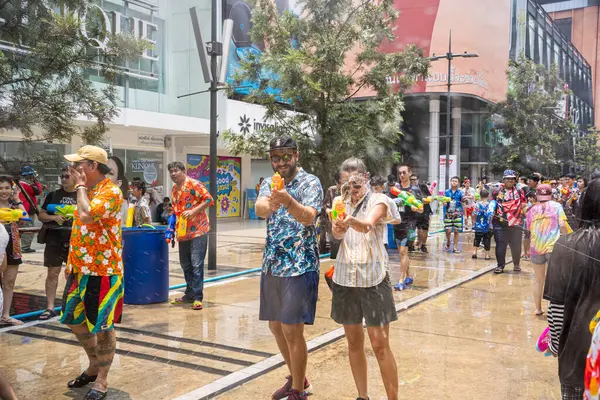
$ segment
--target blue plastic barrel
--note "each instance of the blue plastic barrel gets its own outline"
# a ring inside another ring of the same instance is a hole
[[[394,236],[393,225],[389,224],[387,226],[387,231],[384,233],[388,235],[388,249],[396,249],[397,247]]]
[[[148,304],[164,302],[168,301],[169,287],[169,259],[168,246],[164,239],[165,227],[157,227],[157,229],[143,227],[141,228],[123,228],[123,252],[124,274],[124,304]]]

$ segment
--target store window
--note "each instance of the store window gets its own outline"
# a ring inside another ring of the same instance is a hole
[[[164,179],[164,173],[165,169],[164,160],[164,152],[129,150],[113,149],[113,155],[120,158],[125,167],[125,175],[130,182],[135,178],[138,178],[145,182],[148,188],[152,188],[160,200],[165,196],[166,191]]]
[[[0,173],[16,177],[20,176],[20,171],[22,166],[27,165],[31,166],[38,172],[38,180],[46,188],[45,192],[55,190],[59,187],[60,168],[68,162],[63,158],[66,148],[65,144],[59,144],[35,142],[31,142],[25,143],[21,141],[2,141],[0,144]]]

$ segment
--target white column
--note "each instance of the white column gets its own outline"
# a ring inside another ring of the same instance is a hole
[[[428,177],[428,181],[431,183],[435,181],[439,181],[439,170],[440,166],[439,157],[439,137],[440,133],[439,129],[440,117],[440,99],[430,99],[429,104],[430,119],[429,128],[429,138],[428,142],[429,146],[429,156]]]
[[[478,183],[480,175],[479,170],[480,172],[480,165],[474,164],[470,164],[469,169],[469,177],[471,180],[473,188],[477,183]]]
[[[452,107],[452,120],[453,124],[452,129],[453,133],[452,146],[452,152],[455,156],[455,159],[457,175],[460,176],[460,166],[461,161],[460,157],[461,151],[461,107]]]

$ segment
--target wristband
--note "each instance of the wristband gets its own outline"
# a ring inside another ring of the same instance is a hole
[[[13,205],[23,205],[23,202],[14,202]]]
[[[87,190],[87,187],[84,185],[78,185],[74,188],[77,190],[80,190],[78,189],[83,188]]]

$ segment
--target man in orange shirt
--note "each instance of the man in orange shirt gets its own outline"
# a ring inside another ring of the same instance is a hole
[[[178,237],[180,263],[183,270],[187,286],[183,296],[172,301],[172,304],[192,303],[192,309],[200,311],[203,307],[204,261],[207,249],[207,234],[210,229],[206,209],[214,204],[213,199],[203,184],[196,180],[189,177],[185,174],[185,166],[180,162],[175,161],[168,165],[169,174],[174,183],[172,191],[172,207],[179,224],[183,218],[187,220],[186,235]]]
[[[107,154],[103,149],[93,146],[83,146],[76,154],[66,155],[66,159],[74,163],[68,170],[74,181],[77,194],[77,207],[73,224],[70,245],[70,250],[65,273],[67,279],[60,322],[69,326],[87,353],[89,360],[89,366],[82,374],[68,383],[69,388],[82,387],[95,382],[83,400],[100,400],[106,397],[108,384],[107,379],[116,349],[116,336],[113,323],[119,323],[121,319],[124,293],[122,279],[123,270],[121,234],[121,207],[123,199],[121,190],[106,177],[109,171]]]

